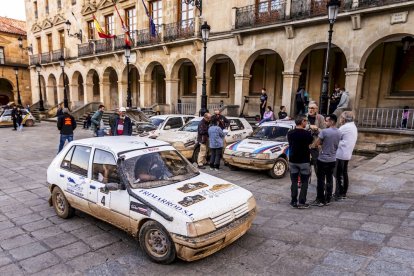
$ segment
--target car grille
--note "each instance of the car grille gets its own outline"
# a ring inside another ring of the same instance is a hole
[[[218,229],[230,223],[236,219],[243,216],[244,215],[248,212],[248,207],[247,203],[245,203],[228,212],[214,218],[212,218],[212,220],[216,228],[217,229]]]

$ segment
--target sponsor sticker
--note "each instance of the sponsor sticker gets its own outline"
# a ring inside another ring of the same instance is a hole
[[[189,196],[185,197],[182,201],[178,202],[181,205],[185,207],[187,207],[197,203],[206,199],[206,198],[200,195],[197,195],[193,196]]]
[[[189,193],[203,188],[208,187],[208,185],[204,183],[198,182],[196,183],[189,183],[185,184],[181,187],[176,190],[178,190],[184,193]]]
[[[77,196],[81,197],[85,197],[84,192],[84,184],[86,183],[85,178],[82,177],[80,180],[81,180],[81,183],[76,183],[76,181],[71,177],[67,177],[67,191]]]
[[[130,201],[130,210],[141,214],[146,216],[150,217],[151,215],[152,210],[150,209],[145,205],[140,203]]]
[[[204,190],[199,193],[199,195],[211,198],[218,197],[222,194],[226,193],[233,190],[238,189],[239,187],[233,184],[217,184],[212,187],[212,188]]]

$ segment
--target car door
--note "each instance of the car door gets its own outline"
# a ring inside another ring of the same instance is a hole
[[[242,123],[239,119],[230,119],[230,123],[229,130],[230,130],[226,137],[226,142],[228,143],[232,143],[242,139],[246,135],[246,131],[243,124]]]
[[[66,154],[63,160],[59,169],[59,176],[61,180],[62,185],[61,186],[67,195],[69,201],[73,207],[86,211],[90,210],[88,209],[88,186],[90,179],[88,176],[88,171],[90,159],[91,151],[91,147],[83,146],[79,145],[75,145],[70,148]]]
[[[117,166],[114,155],[108,151],[96,148],[93,156],[91,170],[91,176],[92,178],[89,187],[88,200],[89,198],[89,206],[93,214],[123,229],[128,230],[130,225],[129,220],[129,196],[126,190],[107,191],[104,186],[108,183],[120,184],[120,179],[117,170]]]

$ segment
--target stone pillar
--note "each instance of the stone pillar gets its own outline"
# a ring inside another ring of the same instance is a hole
[[[107,109],[111,108],[109,107],[110,103],[110,88],[109,86],[110,84],[111,83],[102,81],[99,83],[100,87],[100,102],[102,102],[107,108]]]
[[[282,103],[286,108],[287,109],[287,113],[291,116],[293,116],[295,111],[294,100],[295,93],[299,85],[299,78],[301,74],[300,72],[282,72],[283,78],[283,86]]]
[[[251,75],[235,74],[234,73],[235,81],[235,96],[234,103],[235,105],[239,105],[239,112],[240,114],[244,104],[245,96],[249,96],[249,90],[250,80],[252,76]],[[247,103],[243,111],[243,114],[247,115],[248,113],[249,108]]]
[[[151,104],[151,96],[152,80],[141,80],[139,81],[140,85],[140,107],[149,107]]]
[[[79,97],[78,84],[74,84],[70,85],[67,85],[71,88],[69,90],[70,96],[71,97],[69,97],[72,103],[72,108],[74,107],[78,107],[79,103]]]
[[[175,113],[176,109],[176,105],[178,100],[178,89],[179,79],[165,79],[166,89],[166,104],[169,105],[169,112],[171,113]]]
[[[64,89],[63,85],[58,85],[57,87],[58,103],[58,104],[63,102],[64,98]]]
[[[285,16],[286,18],[290,18],[291,13],[291,9],[292,1],[294,0],[286,0],[285,3],[286,4],[285,9]]]
[[[47,104],[50,106],[54,106],[55,100],[54,90],[54,86],[52,85],[47,85],[46,88],[47,100]]]
[[[85,105],[91,102],[93,102],[93,84],[89,83],[84,83],[84,103]]]
[[[127,84],[126,82],[118,81],[118,100],[119,106],[117,107],[127,107],[126,99],[127,97]]]
[[[359,106],[360,99],[363,86],[363,80],[366,69],[356,68],[345,68],[345,89],[350,92],[349,93],[350,97],[349,106],[351,108],[355,111],[358,110]]]
[[[237,8],[235,7],[233,7],[231,13],[231,26],[234,31],[236,29],[237,17]]]

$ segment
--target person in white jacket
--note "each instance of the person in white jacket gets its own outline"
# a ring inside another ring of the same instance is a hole
[[[349,111],[345,111],[341,114],[340,121],[342,125],[339,129],[341,136],[340,140],[336,154],[336,187],[334,197],[335,201],[336,200],[346,199],[349,183],[348,172],[348,163],[352,156],[352,154],[356,144],[358,133],[357,128],[354,122],[354,116],[353,112]]]

